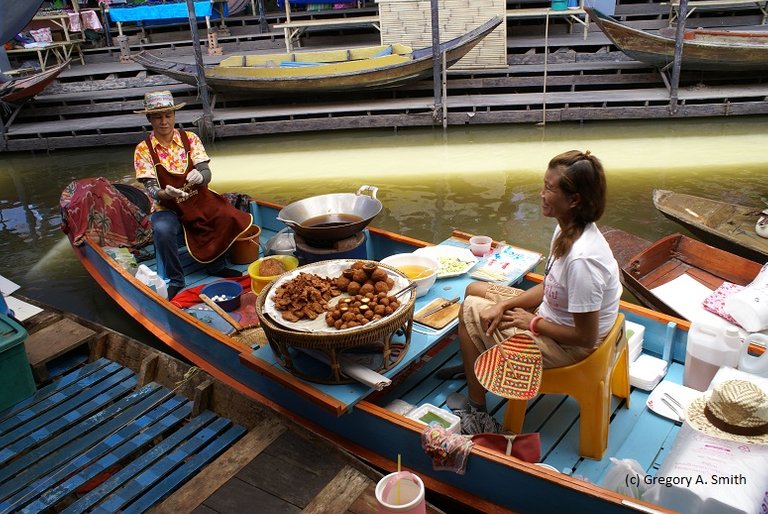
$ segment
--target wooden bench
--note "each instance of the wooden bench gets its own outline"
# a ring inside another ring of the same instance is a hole
[[[696,9],[716,9],[721,7],[734,6],[756,6],[761,12],[763,16],[761,24],[765,24],[768,17],[768,1],[762,0],[692,0],[687,3],[687,11],[685,15],[686,20]],[[669,3],[669,22],[670,26],[679,16],[679,12],[680,0],[671,0]]]
[[[572,29],[574,22],[584,25],[583,37],[586,41],[589,27],[589,16],[582,6],[578,8],[571,8],[563,10],[554,10],[550,8],[534,8],[512,9],[506,9],[506,19],[542,17],[551,17],[556,16],[561,17],[565,17]],[[580,16],[584,16],[583,20]]]
[[[343,27],[347,27],[357,25],[371,25],[375,28],[380,31],[380,20],[378,15],[373,16],[354,16],[339,18],[321,18],[301,20],[293,20],[274,25],[274,29],[283,29],[284,33],[287,53],[293,51],[293,44],[296,40],[296,46],[300,46],[299,38],[307,29],[314,28]]]
[[[83,66],[85,64],[83,54],[80,45],[84,40],[78,39],[72,39],[68,41],[56,42],[41,47],[27,48],[19,48],[5,51],[10,55],[23,54],[36,54],[40,64],[42,71],[45,71],[50,57],[53,56],[57,64],[61,64],[71,58],[72,54],[76,51]]]

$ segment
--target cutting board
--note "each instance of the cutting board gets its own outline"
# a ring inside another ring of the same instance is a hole
[[[441,329],[454,320],[457,316],[461,306],[460,301],[435,313],[425,317],[421,313],[427,312],[450,299],[439,298],[434,300],[429,304],[418,311],[414,315],[414,321],[435,329]]]

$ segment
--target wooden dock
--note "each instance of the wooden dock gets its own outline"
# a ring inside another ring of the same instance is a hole
[[[661,119],[755,115],[768,114],[768,86],[763,72],[722,73],[684,72],[681,77],[678,110],[670,110],[669,92],[659,71],[631,59],[613,47],[594,24],[590,24],[586,38],[562,19],[550,19],[550,32],[545,39],[542,19],[508,17],[507,66],[496,70],[448,71],[444,111],[435,112],[431,80],[396,89],[309,98],[250,98],[235,94],[214,94],[213,121],[217,138],[279,133],[353,129],[441,126],[444,112],[447,126],[520,123],[529,124],[624,119]],[[177,121],[190,130],[203,113],[194,88],[148,72],[134,63],[118,63],[119,52],[114,48],[84,49],[86,66],[73,65],[50,87],[6,121],[0,151],[50,150],[60,148],[136,144],[150,127],[144,116],[132,113],[141,107],[144,92],[162,87],[170,89],[188,106],[177,114]],[[225,56],[240,52],[273,52],[284,47],[282,32],[258,26],[256,18],[238,17],[227,21],[229,34],[218,38]],[[192,62],[191,42],[178,27],[131,39],[131,51],[148,50],[168,59]],[[730,27],[761,27],[763,12],[748,3],[740,9],[696,10],[688,19],[689,26]],[[669,4],[658,2],[637,3],[619,2],[616,17],[633,26],[651,30],[668,26]],[[305,47],[345,46],[374,43],[379,39],[376,29],[356,27],[352,33],[338,27],[332,31],[311,32],[302,40]],[[522,0],[507,9],[530,5],[528,0]],[[280,16],[271,15],[269,24],[281,22]],[[305,15],[322,19],[323,11]],[[205,56],[208,63],[222,58]]]
[[[30,335],[24,344],[39,379],[47,382],[31,397],[0,414],[0,463],[0,507],[3,511],[34,512],[49,510],[68,512],[102,511],[141,512],[249,512],[257,505],[263,512],[369,513],[377,510],[374,488],[382,474],[326,440],[240,394],[196,368],[116,332],[48,307],[24,323]],[[429,503],[427,513],[444,512]]]

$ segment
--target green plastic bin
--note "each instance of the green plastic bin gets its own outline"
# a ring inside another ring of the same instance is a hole
[[[36,391],[36,387],[24,346],[27,335],[27,331],[19,324],[4,314],[0,314],[0,411],[4,410],[13,405],[29,397]]]

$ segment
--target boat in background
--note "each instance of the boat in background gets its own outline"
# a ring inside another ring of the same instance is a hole
[[[654,242],[650,242],[637,236],[618,229],[603,227],[602,232],[614,253],[622,273],[622,284],[645,306],[676,317],[685,318],[681,313],[654,294],[653,289],[667,284],[685,274],[713,291],[726,282],[744,286],[750,283],[761,269],[761,264],[730,253],[677,233],[666,236]]]
[[[313,363],[314,369],[337,370],[298,351],[284,352],[285,341],[273,331],[268,345],[246,344],[231,335],[231,328],[206,323],[189,311],[196,307],[179,308],[136,279],[90,236],[72,248],[89,273],[122,308],[174,350],[230,386],[323,436],[328,437],[357,456],[385,470],[397,470],[399,455],[405,468],[419,475],[430,489],[483,512],[557,512],[564,509],[575,512],[669,512],[665,508],[598,486],[612,465],[611,457],[635,460],[652,477],[668,454],[666,450],[680,429],[674,420],[658,415],[645,407],[650,393],[633,387],[629,402],[613,398],[606,451],[599,460],[579,456],[579,405],[573,397],[553,394],[540,395],[529,402],[522,432],[541,434],[541,467],[475,444],[469,451],[464,475],[437,468],[421,444],[424,425],[399,411],[404,404],[446,408],[446,398],[453,392],[465,392],[465,382],[438,378],[435,371],[461,362],[456,319],[439,329],[407,321],[401,333],[395,332],[400,351],[395,364],[380,373],[392,382],[381,390],[353,381],[343,383],[304,379],[286,365],[285,356],[291,356],[290,368]],[[669,360],[666,380],[682,384],[689,322],[622,301],[620,308],[627,320],[644,326],[643,352]],[[396,253],[411,252],[430,243],[369,226],[363,232],[366,259],[377,261]],[[432,302],[463,295],[472,278],[465,272],[439,279],[429,292],[412,303],[413,313],[428,307]],[[249,204],[255,221],[261,228],[260,241],[267,242],[286,227],[277,219],[281,205],[255,200]],[[216,280],[187,257],[187,284],[192,289]],[[502,423],[508,402],[490,393],[486,395],[488,412]],[[466,234],[456,233],[435,247],[469,249]],[[266,286],[253,302],[251,290],[242,297],[242,304],[260,308],[271,290]],[[543,276],[528,272],[517,285],[525,289],[541,282]],[[155,270],[156,262],[149,255],[140,262]],[[247,311],[239,311],[243,327],[248,327]]]
[[[768,260],[768,240],[758,235],[755,228],[764,208],[739,205],[667,190],[657,189],[653,191],[653,205],[666,217],[682,225],[692,233],[709,244],[753,261],[764,263]]]
[[[205,69],[206,84],[213,90],[220,93],[245,92],[255,92],[272,95],[285,94],[346,91],[396,87],[410,82],[433,77],[433,51],[431,47],[414,50],[405,45],[394,44],[370,47],[311,52],[301,52],[270,54],[234,55],[226,58],[217,65]],[[502,22],[500,16],[495,16],[480,26],[463,35],[440,44],[440,52],[445,54],[446,66],[450,67],[463,57]],[[165,75],[186,84],[197,85],[196,65],[164,60],[144,51],[130,58],[149,70]]]
[[[749,32],[699,29],[685,30],[681,67],[688,70],[738,71],[749,70],[768,70],[768,32],[760,31]],[[674,35],[664,30],[656,34],[630,27],[617,21],[595,9],[586,8],[588,15],[611,41],[624,53],[634,59],[662,69],[673,63],[676,43]]]
[[[0,510],[18,512],[62,511],[187,512],[198,510],[243,510],[268,498],[271,510],[313,508],[315,512],[362,512],[378,505],[373,488],[384,475],[313,432],[297,425],[190,364],[104,326],[22,296],[13,296],[41,310],[21,323],[29,334],[24,344],[37,372],[45,374],[46,383],[30,398],[8,408],[0,416],[3,441],[3,469],[0,473]],[[437,514],[444,512],[426,501],[426,513]],[[280,480],[269,479],[270,472],[281,476]],[[29,461],[27,470],[19,465]]]
[[[58,77],[61,72],[68,66],[70,61],[68,60],[61,64],[43,71],[27,76],[16,78],[4,83],[0,84],[0,102],[11,104],[19,104],[27,100],[32,98],[41,92]]]

